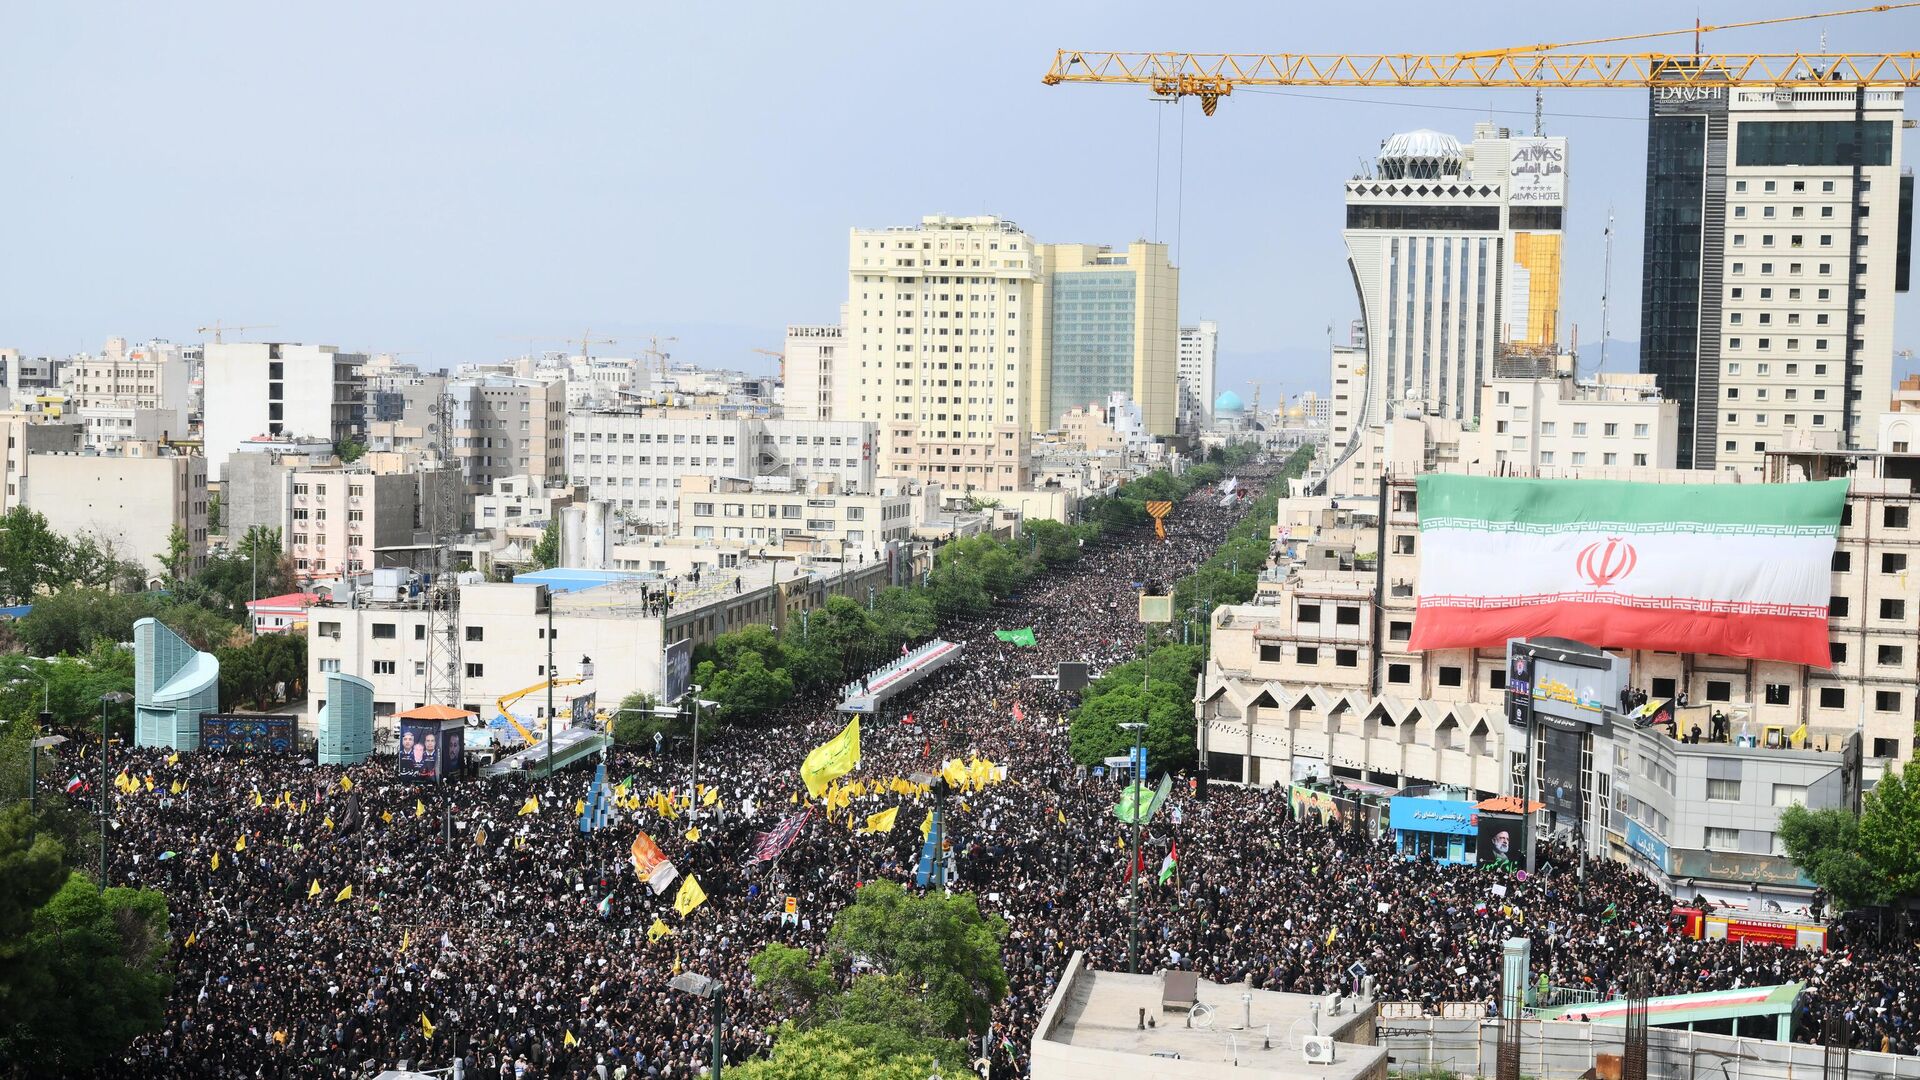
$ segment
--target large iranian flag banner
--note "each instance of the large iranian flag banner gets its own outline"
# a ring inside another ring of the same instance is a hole
[[[1601,480],[1492,478],[1435,474],[1418,478],[1420,568],[1411,649],[1500,647],[1511,637],[1554,636],[1610,648],[1692,652],[1829,667],[1828,610],[1832,554],[1847,490],[1847,480],[1784,484],[1659,484]]]

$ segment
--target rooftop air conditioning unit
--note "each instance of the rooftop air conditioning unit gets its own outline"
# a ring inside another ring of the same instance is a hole
[[[1303,1039],[1302,1044],[1304,1061],[1310,1064],[1330,1064],[1334,1062],[1334,1040],[1328,1036],[1311,1036]]]

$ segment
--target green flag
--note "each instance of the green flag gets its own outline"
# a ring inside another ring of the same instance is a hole
[[[1038,645],[1034,631],[1031,627],[1012,630],[996,630],[995,635],[998,640],[1011,643],[1023,647],[1032,647]]]
[[[1171,774],[1163,774],[1159,787],[1153,791],[1147,791],[1138,783],[1130,784],[1123,793],[1119,802],[1113,807],[1113,811],[1123,823],[1134,825],[1136,814],[1141,825],[1148,825],[1169,796],[1172,783]]]

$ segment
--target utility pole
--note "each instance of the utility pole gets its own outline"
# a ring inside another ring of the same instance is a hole
[[[547,650],[546,673],[546,748],[547,778],[550,784],[553,775],[554,763],[553,725],[554,703],[554,629],[553,616],[554,596],[551,585],[548,585],[546,600],[546,640]]]

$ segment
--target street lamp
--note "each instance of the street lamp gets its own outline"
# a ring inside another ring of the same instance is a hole
[[[23,675],[38,681],[43,686],[43,713],[50,713],[50,681],[45,676],[30,668],[22,667],[18,669],[18,674]],[[27,679],[15,678],[8,681],[11,686],[25,683]]]
[[[703,707],[718,707],[718,702],[699,697],[702,687],[696,684],[688,688],[693,700],[694,710],[694,720],[692,742],[692,760],[689,793],[689,821],[698,817],[698,740]],[[676,718],[681,714],[685,698],[670,707],[656,707],[653,711],[656,716]]]
[[[685,972],[670,979],[668,985],[674,990],[711,1001],[714,1009],[714,1026],[712,1042],[712,1057],[711,1078],[718,1080],[721,1074],[723,1059],[723,1033],[725,1020],[724,983],[695,972]]]
[[[1129,770],[1133,775],[1134,797],[1131,803],[1131,814],[1133,821],[1133,850],[1130,857],[1133,861],[1129,876],[1132,884],[1129,906],[1130,919],[1129,932],[1129,972],[1137,974],[1139,970],[1138,952],[1139,946],[1139,880],[1144,870],[1143,855],[1140,847],[1142,840],[1142,809],[1140,802],[1145,783],[1144,770],[1140,767],[1143,757],[1139,733],[1148,727],[1145,722],[1124,722],[1117,725],[1121,729],[1135,732],[1132,763]]]
[[[98,804],[99,808],[99,871],[97,887],[100,891],[104,891],[107,875],[107,841],[108,819],[106,796],[109,762],[108,705],[128,704],[134,700],[132,695],[118,690],[100,695],[101,715],[101,766]]]
[[[37,763],[40,750],[57,747],[69,741],[64,735],[40,736],[30,741],[29,766],[29,812],[37,812]]]

